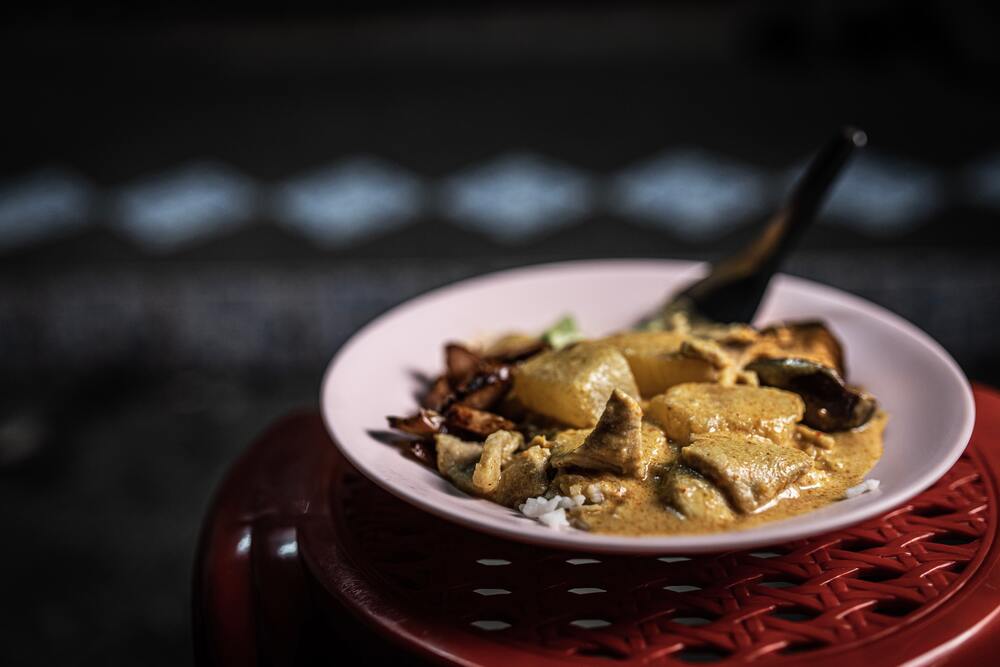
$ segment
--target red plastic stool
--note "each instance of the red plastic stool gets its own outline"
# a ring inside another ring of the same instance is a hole
[[[1000,393],[977,387],[978,420],[970,448],[943,479],[907,505],[853,528],[761,550],[700,557],[609,557],[556,551],[496,539],[438,520],[390,496],[360,476],[336,453],[315,411],[284,418],[251,447],[228,474],[206,519],[195,566],[193,610],[196,655],[201,665],[353,663],[381,658],[409,664],[420,659],[460,665],[685,665],[691,663],[844,665],[855,659],[867,665],[934,664],[962,665],[991,664],[1000,648],[1000,545],[996,539],[997,475],[1000,470]]]

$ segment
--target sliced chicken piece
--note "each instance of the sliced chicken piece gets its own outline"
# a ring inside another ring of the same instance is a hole
[[[758,509],[772,499],[812,467],[812,457],[792,446],[778,444],[762,436],[733,433],[716,433],[696,437],[692,443],[680,452],[683,463],[699,472],[720,487],[738,511],[748,513]]]
[[[499,483],[489,497],[493,501],[509,507],[516,507],[528,498],[543,495],[548,489],[549,483],[548,470],[549,450],[537,445],[515,454],[501,472]]]
[[[719,524],[727,523],[735,518],[734,513],[721,490],[702,475],[683,465],[678,465],[671,469],[663,483],[663,495],[665,500],[688,519]]]
[[[723,431],[753,434],[769,438],[776,443],[789,444],[794,431],[794,425],[802,419],[805,405],[800,397],[790,392],[769,388],[739,385],[731,386],[703,383],[689,383],[676,386],[649,401],[646,413],[648,418],[662,427],[670,439],[682,446],[689,444],[695,436]]]
[[[468,493],[477,493],[472,481],[473,471],[483,452],[483,445],[473,442],[464,441],[454,436],[446,434],[438,434],[435,439],[437,458],[437,467],[440,473],[450,480],[459,488]]]
[[[557,468],[576,467],[592,470],[605,470],[641,479],[646,477],[651,462],[655,459],[666,444],[662,432],[657,439],[658,428],[647,424],[648,437],[644,432],[641,409],[637,401],[626,393],[616,389],[609,398],[598,424],[586,437],[580,446],[553,456],[552,465]]]
[[[507,464],[524,443],[524,438],[520,433],[513,431],[498,431],[488,436],[483,446],[481,457],[475,465],[472,480],[477,492],[484,495],[492,493],[500,483],[502,467]]]

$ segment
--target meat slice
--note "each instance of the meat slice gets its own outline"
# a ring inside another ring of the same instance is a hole
[[[663,427],[668,437],[682,446],[689,444],[695,436],[723,431],[737,432],[762,436],[780,444],[789,443],[794,432],[794,425],[803,418],[804,405],[800,397],[790,392],[771,388],[739,385],[727,386],[705,383],[688,383],[675,386],[649,402],[646,413],[648,418]]]
[[[473,483],[473,471],[483,452],[483,445],[473,442],[464,441],[454,436],[446,434],[440,434],[435,437],[435,443],[437,459],[437,467],[440,473],[450,480],[459,488],[468,493],[476,493]]]
[[[648,425],[649,436],[644,433],[641,408],[636,400],[621,390],[615,389],[609,398],[597,425],[586,437],[581,445],[570,451],[554,455],[551,462],[554,468],[577,467],[592,470],[606,470],[641,479],[645,479],[651,462],[666,445],[661,431]]]
[[[482,455],[475,466],[472,479],[474,486],[479,493],[484,494],[492,493],[500,483],[502,467],[509,462],[516,451],[521,448],[524,442],[523,436],[519,432],[501,430],[488,436],[483,446]]]
[[[696,437],[692,443],[680,452],[683,463],[699,472],[720,487],[736,509],[745,513],[755,511],[771,500],[809,469],[813,463],[811,457],[795,447],[777,444],[761,436],[729,433],[718,433]]]
[[[700,474],[685,466],[679,465],[671,469],[663,483],[663,498],[688,519],[715,524],[723,524],[733,520],[735,516],[724,495],[717,486]]]
[[[542,495],[547,491],[549,484],[548,469],[549,449],[538,446],[533,446],[514,455],[507,465],[503,467],[498,485],[489,497],[493,501],[509,507],[516,507],[528,498]]]

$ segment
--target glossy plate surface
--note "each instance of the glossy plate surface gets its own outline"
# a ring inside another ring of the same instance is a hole
[[[389,311],[365,326],[342,347],[327,369],[322,388],[321,409],[327,427],[344,456],[367,477],[395,495],[431,513],[473,529],[516,540],[581,551],[660,554],[709,552],[779,543],[847,526],[891,509],[928,487],[951,467],[968,443],[974,420],[974,405],[970,385],[951,357],[928,336],[907,321],[867,301],[832,288],[784,275],[774,278],[756,324],[795,319],[824,319],[844,343],[850,380],[871,390],[890,414],[883,458],[869,476],[881,480],[880,490],[794,518],[744,530],[704,535],[625,537],[590,533],[573,529],[551,529],[496,504],[463,494],[434,472],[372,435],[385,430],[387,414],[409,414],[415,410],[419,375],[434,376],[442,370],[444,342],[477,339],[511,330],[540,331],[564,314],[572,313],[587,336],[598,336],[628,327],[663,302],[666,295],[704,273],[704,264],[662,260],[622,260],[561,263],[516,269],[474,278],[422,295]]]

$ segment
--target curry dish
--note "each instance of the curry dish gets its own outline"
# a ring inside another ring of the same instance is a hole
[[[463,491],[521,511],[551,526],[568,525],[591,531],[634,535],[713,532],[738,529],[810,511],[841,499],[862,480],[880,458],[886,417],[870,395],[847,384],[842,347],[830,330],[820,322],[789,323],[760,330],[746,325],[695,324],[682,315],[675,315],[647,330],[625,332],[598,339],[583,340],[567,318],[541,336],[510,335],[478,349],[452,343],[445,348],[446,372],[430,384],[416,415],[388,418],[394,428],[408,435],[407,449]]]

